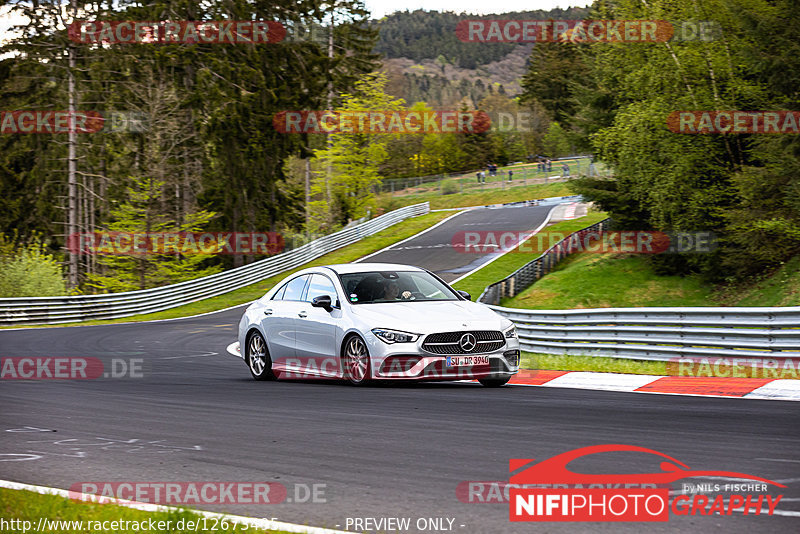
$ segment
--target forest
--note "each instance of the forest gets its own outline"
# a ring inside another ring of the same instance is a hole
[[[5,122],[21,112],[83,112],[102,119],[92,130],[39,134],[0,132],[0,296],[126,291],[177,282],[257,260],[258,255],[190,256],[175,254],[108,256],[69,251],[70,235],[101,232],[277,232],[297,242],[378,212],[375,193],[384,179],[472,171],[492,162],[501,165],[537,154],[593,153],[614,171],[611,177],[579,177],[571,187],[609,213],[620,227],[669,231],[713,231],[722,244],[713,255],[666,255],[652,260],[663,273],[700,273],[712,281],[734,281],[775,268],[800,251],[800,189],[798,182],[800,143],[796,135],[678,135],[667,127],[667,116],[681,110],[798,110],[800,27],[784,22],[796,19],[800,6],[789,0],[651,1],[596,1],[590,8],[492,15],[499,19],[640,19],[713,21],[722,31],[710,41],[671,41],[649,44],[558,42],[532,45],[516,93],[478,73],[472,80],[448,76],[455,69],[482,69],[528,49],[517,43],[463,43],[454,34],[456,24],[471,15],[422,11],[401,11],[375,21],[359,0],[326,3],[316,0],[193,2],[187,0],[94,2],[42,0],[29,4],[2,2],[20,21],[0,42],[0,100]],[[535,127],[528,130],[403,134],[367,133],[283,134],[272,126],[275,115],[288,110],[433,110],[445,105],[460,110],[529,114]],[[286,34],[269,43],[91,43],[71,38],[68,29],[75,20],[185,21],[264,20],[282,25]],[[392,60],[436,65],[418,75],[384,68]]]

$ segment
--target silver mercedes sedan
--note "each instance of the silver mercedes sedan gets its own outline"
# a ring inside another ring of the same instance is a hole
[[[356,386],[375,380],[477,380],[485,386],[503,386],[519,369],[519,341],[513,323],[482,304],[471,302],[469,294],[453,289],[433,273],[414,266],[378,263],[332,265],[309,268],[290,275],[245,310],[239,325],[238,342],[228,347],[228,351],[244,359],[256,381],[282,378],[317,379],[345,379]]]

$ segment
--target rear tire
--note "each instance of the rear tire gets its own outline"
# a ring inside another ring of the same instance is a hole
[[[490,377],[477,379],[481,384],[486,387],[499,387],[503,386],[510,380],[511,376],[506,376],[502,377]]]
[[[353,335],[345,341],[341,358],[344,376],[352,385],[360,386],[370,381],[371,377],[371,364],[368,350],[363,340],[358,335]]]
[[[254,332],[248,339],[245,357],[252,376],[256,380],[264,381],[265,380],[275,380],[276,376],[272,369],[272,364],[266,343],[262,335],[258,332]]]

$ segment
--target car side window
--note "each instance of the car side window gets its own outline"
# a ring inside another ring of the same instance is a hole
[[[308,275],[303,275],[292,280],[286,284],[286,288],[283,295],[282,300],[293,301],[298,301],[302,300],[302,295],[309,277]]]
[[[273,296],[271,300],[282,300],[287,286],[289,284],[284,284]]]
[[[323,275],[317,274],[313,274],[310,282],[305,301],[310,302],[317,296],[327,295],[330,296],[332,303],[335,305],[338,298],[334,284],[330,279]]]

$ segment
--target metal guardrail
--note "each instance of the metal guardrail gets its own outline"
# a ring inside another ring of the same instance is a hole
[[[477,300],[486,304],[499,305],[502,298],[515,296],[552,270],[561,259],[580,249],[580,245],[587,233],[601,233],[609,228],[610,219],[606,219],[571,234],[558,242],[547,250],[540,256],[525,265],[507,277],[486,287]]]
[[[770,307],[746,308],[712,307],[682,308],[621,308],[562,310],[526,310],[489,306],[495,311],[515,322],[522,350],[539,353],[600,356],[663,361],[685,357],[768,358],[777,360],[800,357],[800,307],[774,308]]]
[[[302,265],[323,255],[385,229],[403,220],[429,212],[429,202],[395,210],[366,222],[317,239],[296,249],[243,266],[205,277],[157,288],[110,294],[46,297],[25,297],[0,299],[0,326],[16,325],[53,324],[126,317],[138,314],[161,311],[199,300],[220,295],[249,285],[279,273]]]

